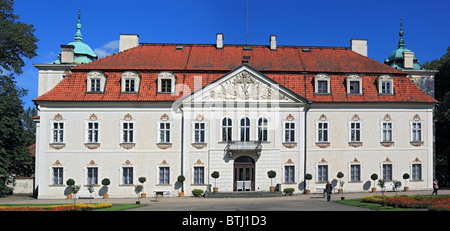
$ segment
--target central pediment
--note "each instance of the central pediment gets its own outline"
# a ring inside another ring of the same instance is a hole
[[[248,102],[287,102],[306,103],[307,100],[303,98],[261,73],[246,65],[243,65],[235,70],[210,83],[192,94],[183,100],[183,102],[202,102],[225,101]]]

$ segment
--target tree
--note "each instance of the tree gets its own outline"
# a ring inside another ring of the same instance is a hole
[[[31,176],[33,169],[33,162],[28,150],[27,141],[21,117],[24,111],[22,105],[23,103],[20,98],[26,94],[26,90],[23,89],[16,86],[12,73],[10,76],[0,75],[0,157],[0,196],[4,196],[8,190],[6,184],[11,181],[13,176]]]
[[[439,59],[423,63],[424,68],[437,70],[439,71],[435,76],[435,99],[439,101],[436,108],[435,115],[435,133],[436,157],[435,161],[436,165],[436,178],[438,178],[440,182],[444,182],[444,179],[450,179],[450,133],[448,133],[448,129],[450,129],[450,46],[449,46],[446,53]]]
[[[36,45],[37,39],[33,34],[34,30],[33,26],[16,21],[19,17],[13,14],[13,0],[0,0],[0,132],[0,197],[5,195],[10,189],[5,185],[10,182],[13,176],[31,176],[33,169],[32,159],[28,153],[27,142],[21,117],[24,111],[21,98],[27,94],[26,90],[16,86],[14,74],[21,74],[24,63],[23,58],[33,58],[36,54]]]
[[[36,135],[35,137],[36,131],[36,126],[33,120],[33,117],[37,115],[37,111],[35,107],[28,107],[21,116],[21,118],[23,122],[24,129],[26,140],[26,146],[30,146],[36,142]]]
[[[34,36],[33,32],[35,31],[34,26],[16,21],[20,17],[13,14],[13,0],[0,0],[0,71],[1,74],[4,70],[15,73],[20,74],[22,73],[22,68],[25,64],[23,58],[27,58],[30,59],[36,56],[37,43],[38,39]]]

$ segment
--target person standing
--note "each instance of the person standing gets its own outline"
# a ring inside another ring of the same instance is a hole
[[[437,191],[439,187],[438,186],[438,180],[435,178],[433,182],[433,190],[432,195],[435,194],[437,195],[439,193]]]
[[[327,183],[325,187],[325,191],[327,194],[327,201],[330,201],[333,187],[332,186],[330,182],[331,181],[327,181]]]

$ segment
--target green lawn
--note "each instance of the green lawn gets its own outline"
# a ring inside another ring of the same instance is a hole
[[[337,200],[336,200],[332,202],[348,205],[365,208],[371,209],[377,211],[419,211],[414,209],[398,208],[394,208],[390,206],[383,206],[377,203],[370,203],[362,202],[360,197],[355,199]]]

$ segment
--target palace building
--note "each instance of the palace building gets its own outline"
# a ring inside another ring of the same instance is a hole
[[[208,184],[222,192],[245,191],[269,191],[269,187],[277,185],[279,189],[294,188],[296,194],[305,192],[305,175],[310,174],[314,177],[306,183],[306,189],[319,190],[329,180],[338,188],[341,180],[346,191],[366,191],[375,186],[370,177],[374,172],[390,186],[395,179],[405,183],[402,177],[407,172],[410,176],[406,185],[413,189],[428,189],[432,187],[433,171],[433,111],[436,101],[416,86],[404,71],[379,62],[367,57],[367,40],[351,40],[350,47],[285,46],[277,44],[275,35],[270,36],[268,45],[229,45],[224,42],[224,34],[216,34],[216,44],[166,44],[140,43],[138,35],[129,34],[120,36],[120,52],[99,59],[81,39],[81,22],[77,23],[76,41],[63,46],[59,59],[51,64],[34,65],[39,69],[39,95],[34,101],[38,107],[36,153],[36,187],[38,198],[64,198],[66,191],[66,180],[72,178],[82,189],[79,194],[85,193],[88,185],[94,185],[96,198],[106,191],[100,183],[105,177],[111,181],[107,191],[110,197],[136,197],[135,186],[139,184],[138,177],[146,177],[143,191],[150,195],[159,192],[171,195],[183,191],[189,196],[192,189],[208,190]],[[275,178],[269,179],[267,173],[270,169],[277,173]],[[176,180],[181,174],[187,179],[182,184]],[[215,170],[221,176],[215,179],[210,176]],[[342,179],[337,178],[338,171],[345,175]]]

